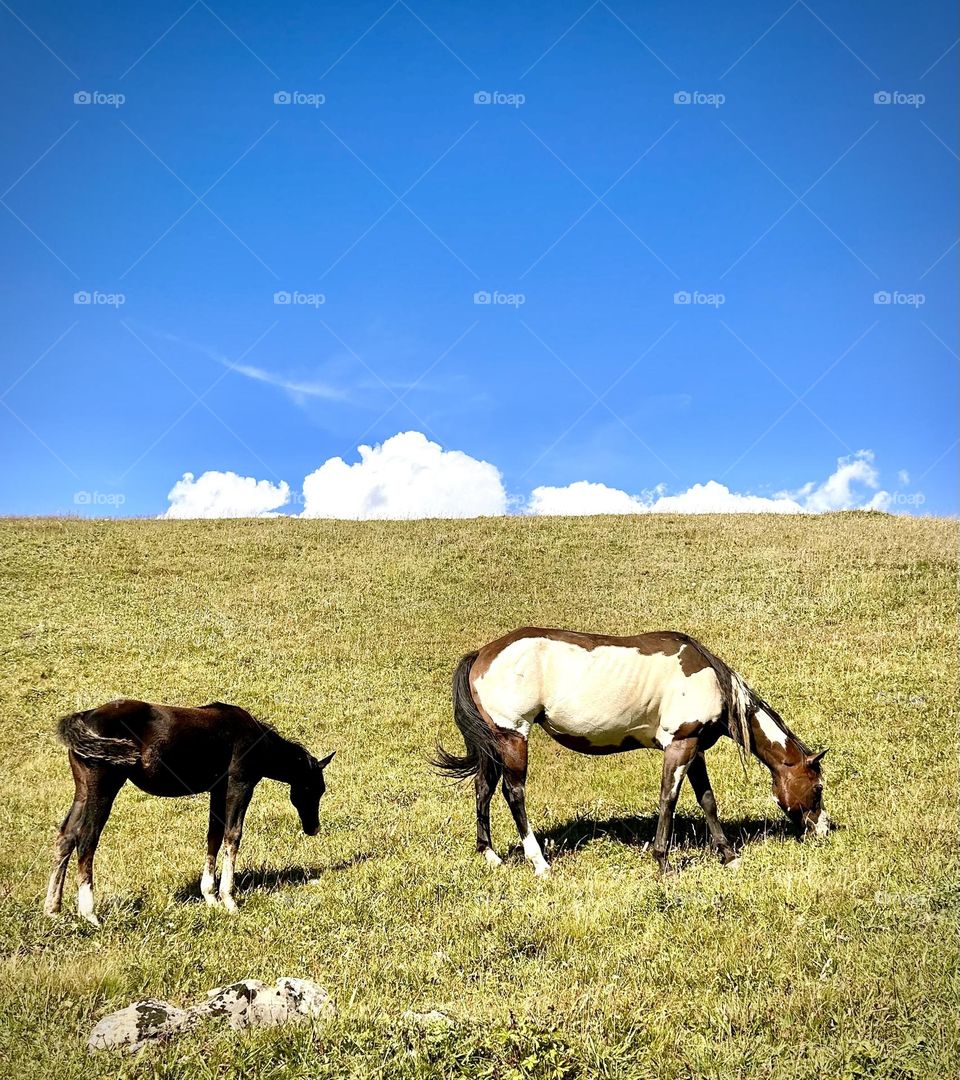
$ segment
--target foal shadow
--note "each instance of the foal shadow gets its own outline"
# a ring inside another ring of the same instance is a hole
[[[261,866],[238,871],[235,880],[235,896],[259,892],[269,893],[288,886],[300,886],[317,883],[326,875],[345,871],[377,856],[372,852],[358,852],[353,856],[325,866],[293,866],[281,867]],[[191,902],[201,899],[199,876],[176,890],[175,899],[179,902]]]
[[[646,850],[652,847],[658,823],[658,814],[618,816],[602,819],[579,815],[538,835],[550,862],[573,855],[583,848],[597,841],[610,840],[638,850]],[[737,852],[753,843],[796,839],[795,833],[788,821],[757,817],[742,817],[723,821],[724,830]],[[675,816],[672,849],[675,855],[686,854],[693,855],[699,849],[712,854],[708,830],[704,818],[678,812]],[[523,857],[522,848],[514,844],[509,853],[511,857]]]

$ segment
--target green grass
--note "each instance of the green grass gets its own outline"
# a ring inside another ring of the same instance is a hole
[[[170,1077],[937,1077],[957,1074],[956,523],[844,513],[820,518],[668,517],[392,523],[0,521],[0,762],[0,1059],[17,1078]],[[722,818],[746,841],[739,871],[724,871],[705,848],[704,824],[688,788],[680,798],[678,876],[658,881],[649,851],[661,761],[655,752],[584,759],[534,733],[527,804],[535,831],[552,839],[553,879],[540,884],[519,855],[513,825],[499,796],[494,805],[494,843],[511,857],[494,873],[473,852],[473,789],[451,786],[424,765],[436,739],[460,745],[448,711],[448,679],[458,656],[513,627],[530,623],[620,633],[670,627],[693,633],[745,675],[812,747],[831,746],[825,765],[825,806],[842,827],[824,843],[799,845],[786,835],[759,762],[744,775],[727,740],[708,755]],[[52,736],[56,717],[121,695],[189,705],[219,699],[239,703],[319,752],[336,748],[318,838],[303,837],[284,788],[265,781],[246,820],[236,918],[203,906],[197,892],[207,814],[205,799],[161,800],[123,789],[97,856],[100,933],[77,921],[72,868],[61,921],[40,915],[53,834],[73,795],[65,753]],[[87,1055],[84,1042],[97,1017],[147,994],[187,1004],[226,980],[313,977],[335,995],[341,1016],[333,1025],[251,1034],[198,1032],[130,1058]],[[417,1033],[400,1017],[434,1007],[458,1018],[452,1033]]]

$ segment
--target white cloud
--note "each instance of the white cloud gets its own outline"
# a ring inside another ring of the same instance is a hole
[[[695,484],[680,493],[667,494],[664,486],[634,494],[603,484],[580,480],[563,487],[537,486],[526,502],[508,497],[498,468],[458,450],[445,450],[418,431],[398,433],[377,446],[359,446],[359,461],[350,464],[339,457],[330,458],[303,480],[303,517],[350,519],[454,518],[504,515],[515,510],[532,515],[574,516],[608,514],[674,513],[813,513],[852,509],[889,509],[894,499],[881,489],[872,451],[865,450],[838,460],[836,470],[822,482],[810,481],[799,489],[766,496],[736,492],[714,480]],[[227,472],[208,471],[197,477],[188,472],[170,490],[164,518],[237,517],[274,516],[291,500],[287,482],[272,483]]]
[[[785,493],[771,498],[734,492],[721,483],[711,480],[704,484],[695,484],[683,493],[659,498],[649,508],[651,512],[678,513],[692,514],[697,513],[800,513],[805,509]]]
[[[738,493],[714,480],[695,484],[682,493],[665,495],[662,488],[635,496],[605,485],[579,481],[564,487],[539,487],[534,489],[526,509],[530,514],[577,515],[638,513],[818,513],[831,510],[856,509],[886,509],[892,500],[888,492],[878,490],[878,474],[873,465],[873,452],[864,450],[848,458],[839,459],[834,473],[821,483],[811,482],[794,492],[781,492],[771,497]],[[874,492],[866,501],[866,493],[858,488]]]
[[[239,475],[233,472],[206,471],[196,479],[192,473],[185,473],[168,494],[170,505],[161,517],[166,518],[221,518],[270,516],[289,501],[290,487],[283,481],[275,485],[267,481]]]
[[[507,511],[508,501],[499,470],[493,465],[456,450],[446,451],[419,432],[409,431],[391,437],[378,446],[359,446],[360,461],[349,465],[340,457],[330,459],[305,478],[303,485],[304,507],[303,516],[351,519],[449,518],[504,515]]]
[[[345,390],[319,380],[305,380],[292,378],[266,370],[257,366],[230,359],[215,349],[183,339],[170,333],[158,333],[161,338],[199,352],[230,370],[247,378],[275,386],[288,392],[295,400],[300,401],[308,396],[330,400],[345,400],[349,396]]]
[[[838,458],[836,471],[822,483],[816,486],[808,484],[796,494],[803,496],[803,507],[805,511],[815,513],[828,511],[860,508],[867,509],[884,509],[890,504],[890,495],[885,491],[879,491],[879,473],[873,465],[874,455],[872,451],[862,450],[848,458]],[[853,490],[857,484],[876,492],[867,503],[863,502],[863,493]]]
[[[578,481],[564,487],[541,486],[533,490],[527,509],[528,513],[536,515],[575,516],[587,515],[643,513],[649,508],[639,498],[603,484],[586,481]]]

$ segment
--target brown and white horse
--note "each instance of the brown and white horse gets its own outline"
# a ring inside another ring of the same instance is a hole
[[[233,895],[235,866],[246,812],[258,781],[267,777],[290,785],[290,797],[306,834],[315,835],[319,828],[319,802],[325,791],[324,770],[334,753],[318,761],[303,746],[288,739],[238,706],[217,702],[198,708],[175,707],[124,699],[61,718],[57,732],[67,747],[75,784],[74,801],[59,831],[44,910],[51,917],[60,913],[65,876],[74,847],[78,854],[78,913],[94,925],[99,925],[94,909],[93,864],[98,841],[119,790],[128,779],[147,794],[170,797],[210,792],[207,856],[201,881],[201,893],[208,904],[217,905],[216,864],[221,845],[224,850],[219,899],[228,911],[237,910]]]
[[[826,751],[811,753],[771,708],[727,665],[691,636],[668,631],[621,637],[528,627],[517,630],[462,658],[453,677],[453,716],[466,744],[466,756],[455,756],[439,747],[433,764],[456,779],[476,778],[477,848],[492,866],[502,862],[490,844],[489,804],[499,780],[521,837],[523,849],[539,877],[549,874],[549,867],[526,818],[525,799],[529,731],[537,723],[561,745],[585,754],[599,755],[653,747],[664,752],[658,826],[652,851],[662,871],[667,871],[675,808],[683,778],[688,778],[706,818],[712,842],[726,865],[735,862],[736,854],[719,821],[703,754],[724,734],[759,758],[771,772],[775,797],[787,817],[803,832],[826,836],[831,824],[823,807],[820,761]]]

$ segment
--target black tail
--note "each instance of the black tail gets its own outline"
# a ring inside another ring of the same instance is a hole
[[[73,752],[79,758],[107,763],[113,765],[136,765],[140,759],[139,749],[132,740],[102,736],[93,731],[86,723],[86,718],[91,712],[85,711],[65,716],[58,722],[58,736]]]
[[[464,739],[467,753],[463,756],[457,756],[448,752],[439,744],[430,763],[455,780],[466,780],[478,772],[484,759],[500,761],[494,734],[479,711],[473,697],[470,684],[470,671],[479,654],[475,652],[462,657],[456,669],[452,681],[452,695],[454,719]]]

